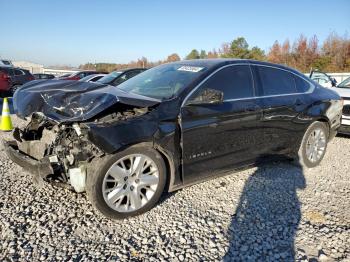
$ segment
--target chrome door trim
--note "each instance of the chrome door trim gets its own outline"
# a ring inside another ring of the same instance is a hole
[[[285,71],[294,75],[309,83],[310,87],[308,91],[304,92],[299,92],[286,94],[282,94],[263,96],[256,96],[243,98],[231,99],[224,100],[224,102],[229,102],[233,101],[246,100],[252,99],[267,98],[274,97],[289,96],[307,94],[309,94],[313,92],[315,88],[315,85],[310,81],[301,77],[297,74],[289,70],[269,65],[265,65],[250,63],[237,63],[235,64],[231,64],[223,66],[217,69],[204,79],[195,87],[192,90],[184,99],[181,105],[181,108],[184,107],[190,96],[204,83],[211,77],[219,71],[225,68],[233,66],[244,65],[249,66],[250,68],[251,74],[252,72],[250,65],[251,66],[258,66],[274,68],[280,70]],[[254,95],[256,91],[255,88],[255,82],[252,74],[253,83],[253,87]]]

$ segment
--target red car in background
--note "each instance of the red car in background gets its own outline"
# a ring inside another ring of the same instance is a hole
[[[11,79],[7,72],[4,71],[0,69],[0,96],[3,97],[4,97],[10,94],[11,92]]]

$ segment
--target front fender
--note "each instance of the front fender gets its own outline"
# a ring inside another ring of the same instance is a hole
[[[106,153],[111,154],[128,145],[145,142],[153,142],[153,136],[157,130],[157,123],[151,120],[147,117],[141,117],[134,119],[125,121],[121,121],[113,123],[84,123],[88,128],[88,139],[100,149]]]

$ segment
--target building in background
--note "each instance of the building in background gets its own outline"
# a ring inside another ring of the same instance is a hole
[[[30,62],[26,61],[13,61],[12,64],[16,67],[22,68],[28,70],[33,74],[40,73],[52,74],[56,76],[60,76],[64,74],[73,73],[80,71],[78,70],[73,70],[50,68],[45,68],[43,65]]]
[[[38,73],[43,73],[44,69],[44,66],[39,64],[31,63],[33,62],[23,61],[14,61],[12,62],[15,67],[17,67],[28,70],[29,71],[33,74]]]

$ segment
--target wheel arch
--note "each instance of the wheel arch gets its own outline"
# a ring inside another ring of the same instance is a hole
[[[321,116],[323,117],[319,117],[312,122],[312,123],[317,121],[318,122],[325,123],[327,127],[327,133],[328,137],[330,136],[330,132],[331,128],[330,120],[325,116]]]

